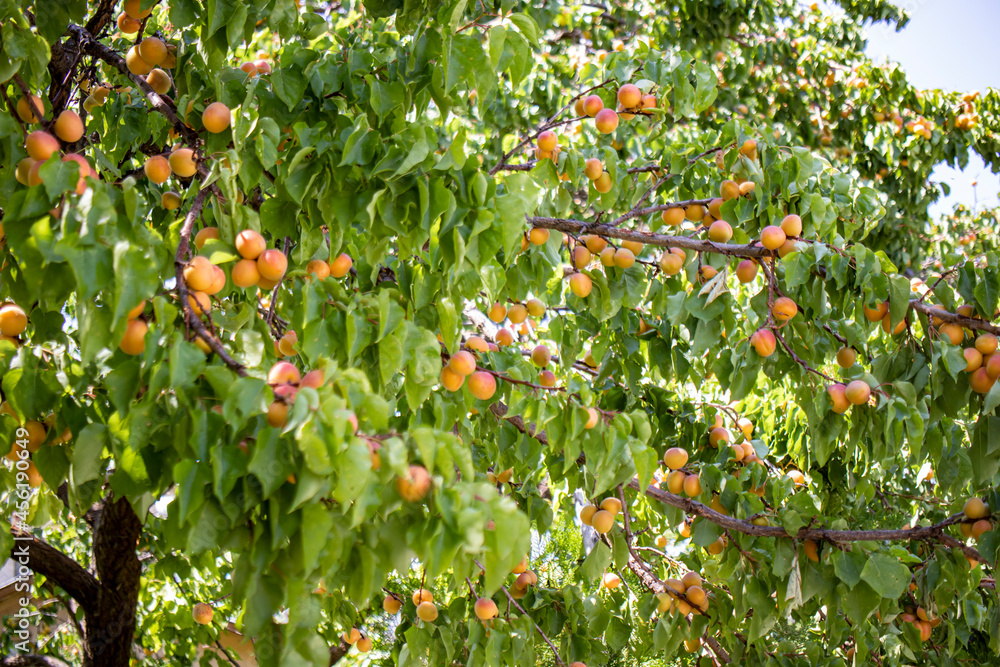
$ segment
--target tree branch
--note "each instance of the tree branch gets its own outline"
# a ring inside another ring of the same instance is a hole
[[[12,530],[11,533],[16,539],[11,555],[14,562],[24,564],[20,559],[26,549],[27,557],[27,565],[31,570],[48,578],[65,591],[88,613],[95,610],[99,597],[102,592],[102,586],[94,576],[74,560],[42,539],[20,531]]]

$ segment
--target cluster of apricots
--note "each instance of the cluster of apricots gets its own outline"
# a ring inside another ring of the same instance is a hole
[[[973,497],[968,499],[963,508],[963,512],[967,520],[959,524],[960,530],[963,537],[968,538],[972,538],[978,541],[983,534],[992,530],[991,513],[989,506],[979,497]]]
[[[6,459],[15,464],[15,470],[25,473],[29,486],[36,488],[41,485],[43,478],[31,458],[48,440],[51,445],[69,442],[73,435],[68,427],[50,440],[49,433],[55,426],[55,414],[50,413],[42,421],[34,420],[26,420],[22,425],[17,415],[7,401],[3,401],[0,405],[0,416],[12,417],[20,428],[15,433],[10,450],[4,455]]]
[[[665,592],[657,594],[658,604],[657,609],[658,613],[679,613],[684,616],[691,614],[701,614],[708,610],[709,602],[708,595],[704,589],[702,577],[696,572],[690,571],[683,575],[680,579],[672,578],[665,580]]]
[[[607,497],[599,505],[589,504],[583,507],[579,515],[581,522],[585,525],[593,527],[595,531],[601,534],[607,534],[612,530],[615,524],[616,516],[622,511],[622,503],[618,498],[612,497]]]
[[[303,376],[298,369],[292,363],[285,361],[277,361],[268,372],[267,381],[272,388],[275,398],[268,408],[266,420],[273,427],[278,428],[284,425],[287,420],[290,402],[293,402],[299,389],[306,387],[319,388],[324,384],[325,375],[323,371],[318,369],[310,371]],[[357,421],[353,413],[350,417],[355,430],[357,429]]]
[[[54,155],[59,155],[62,149],[61,142],[68,145],[76,143],[83,137],[84,129],[82,120],[73,110],[64,110],[51,125],[53,134],[45,130],[34,130],[27,135],[25,142],[25,149],[28,155],[17,164],[14,177],[22,184],[31,187],[43,184],[40,168]],[[83,194],[88,187],[86,180],[88,176],[96,179],[98,175],[84,156],[76,153],[69,153],[62,156],[62,162],[76,162],[79,166],[79,177],[76,188],[77,194]],[[18,116],[27,124],[34,124],[42,121],[37,114],[42,112],[42,101],[36,96],[20,98],[16,106]]]
[[[370,637],[361,633],[357,628],[352,627],[349,631],[343,633],[342,638],[347,644],[355,646],[361,653],[366,653],[370,651],[372,647],[372,641]]]

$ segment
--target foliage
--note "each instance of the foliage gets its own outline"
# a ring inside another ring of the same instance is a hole
[[[1000,506],[1000,356],[994,352],[1000,286],[995,209],[931,220],[927,209],[940,195],[927,178],[936,163],[965,164],[973,153],[1000,171],[998,94],[915,90],[898,67],[875,65],[863,56],[865,20],[904,26],[906,15],[886,0],[845,0],[834,14],[778,0],[608,4],[503,0],[371,0],[328,4],[287,0],[34,3],[5,0],[0,5],[0,194],[4,240],[0,293],[28,316],[0,309],[0,437],[22,463],[0,469],[4,554],[30,533],[36,596],[53,595],[74,619],[37,652],[82,665],[127,665],[135,644],[150,665],[192,664],[231,627],[252,638],[258,664],[535,665],[693,664],[701,657],[741,664],[992,664],[1000,650],[1000,613],[992,577],[1000,541],[988,509]],[[625,505],[606,534],[578,519],[577,490],[595,503],[619,497]],[[59,150],[87,160],[28,158],[36,129],[60,134]],[[161,38],[168,91],[154,91],[141,66]],[[595,95],[620,124],[607,134],[575,107]],[[701,484],[681,492],[662,465],[670,447],[687,451],[679,476]],[[69,108],[85,121],[83,136],[67,140],[53,121]],[[790,216],[800,216],[801,232],[768,249],[766,235]],[[411,594],[430,589],[439,616],[420,621]],[[701,612],[692,586],[676,582],[688,571],[700,572],[709,600]],[[374,639],[371,654],[340,639],[353,627]],[[476,598],[492,598],[500,616],[480,622],[474,614]],[[39,95],[41,124],[16,107],[30,93]],[[12,518],[29,483],[33,488],[23,530]],[[625,84],[636,85],[643,104],[618,107]],[[262,235],[268,253],[250,252],[247,229]],[[238,271],[276,273],[237,287]],[[526,555],[536,583],[512,573]],[[191,613],[199,601],[215,611],[207,624]],[[398,615],[382,610],[386,594],[404,603]],[[986,500],[985,513],[962,509],[974,496]],[[602,180],[585,175],[593,159]]]

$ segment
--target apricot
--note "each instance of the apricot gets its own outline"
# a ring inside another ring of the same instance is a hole
[[[496,335],[496,341],[498,345],[504,347],[512,345],[514,342],[514,337],[510,330],[506,328],[501,328]]]
[[[193,290],[188,293],[188,303],[193,312],[198,315],[202,315],[211,311],[211,302],[210,298],[206,292]]]
[[[372,639],[368,636],[361,636],[358,640],[355,645],[359,651],[359,652],[364,653],[370,652],[372,648]]]
[[[628,248],[620,248],[614,252],[614,264],[619,268],[626,269],[632,266],[635,261],[635,256]]]
[[[284,275],[287,269],[287,259],[281,251],[276,249],[267,249],[257,259],[257,268],[262,278],[273,281],[279,281]]]
[[[575,101],[574,106],[574,113],[579,117],[587,116],[584,107],[584,99],[580,98]]]
[[[208,240],[220,238],[218,227],[205,227],[197,232],[194,240],[196,248],[201,250]]]
[[[803,551],[808,559],[815,562],[819,562],[818,545],[814,540],[803,540]]]
[[[890,332],[891,324],[891,316],[887,314],[882,320],[881,325],[884,332],[893,335],[897,335],[905,330],[906,324],[905,318],[898,323]]]
[[[125,0],[123,7],[124,12],[130,17],[137,20],[145,18],[151,13],[152,7],[144,10],[140,8],[142,0]]]
[[[889,308],[888,302],[881,302],[874,308],[869,308],[867,304],[863,305],[864,316],[871,322],[877,322],[882,320],[888,312]]]
[[[39,162],[45,162],[54,154],[58,153],[60,148],[58,140],[53,136],[47,132],[40,130],[36,130],[27,135],[25,145],[26,151],[31,158]]]
[[[579,516],[581,521],[584,525],[591,526],[593,517],[598,510],[596,506],[592,504],[588,504],[582,508]]]
[[[154,66],[142,58],[140,54],[137,46],[132,46],[127,53],[125,57],[127,68],[131,73],[137,76],[146,76],[151,72]]]
[[[966,361],[966,373],[972,373],[982,366],[983,360],[982,354],[976,348],[965,348],[963,351],[963,355]]]
[[[224,289],[226,282],[226,274],[220,267],[213,265],[212,268],[212,277],[210,285],[205,291],[206,294],[210,296],[216,295]]]
[[[588,178],[593,181],[597,180],[604,172],[603,164],[599,158],[588,158],[585,163],[584,172],[587,177]]]
[[[721,208],[723,204],[723,200],[720,198],[715,198],[710,201],[708,205],[708,212],[710,216],[716,219],[721,219],[722,215]]]
[[[539,299],[533,298],[527,301],[525,305],[528,313],[531,317],[538,318],[542,317],[545,313],[545,305]]]
[[[945,323],[939,327],[939,332],[943,338],[947,338],[953,345],[960,345],[964,339],[964,331],[962,327],[956,324],[950,323]]]
[[[867,383],[862,380],[854,380],[846,385],[845,390],[845,396],[852,405],[860,405],[868,402],[871,395],[871,388]]]
[[[423,588],[415,590],[411,597],[412,602],[416,606],[423,602],[433,602],[433,594],[429,591]]]
[[[427,495],[430,490],[432,482],[431,478],[428,472],[424,467],[417,465],[410,465],[407,474],[396,478],[396,487],[399,494],[403,499],[409,502],[419,502]]]
[[[767,249],[773,251],[777,250],[786,242],[786,235],[782,228],[774,225],[768,225],[762,230],[760,238],[762,245]]]
[[[785,297],[780,297],[775,300],[772,310],[772,314],[777,321],[787,321],[794,317],[798,311],[797,306],[792,299]]]
[[[531,361],[538,367],[546,367],[551,360],[551,353],[546,345],[538,345],[531,351]]]
[[[613,184],[609,172],[603,172],[593,183],[595,190],[600,193],[608,193],[612,188]]]
[[[856,360],[857,353],[853,348],[844,346],[837,351],[836,358],[838,365],[845,369],[852,367]]]
[[[496,392],[497,388],[496,378],[490,373],[485,371],[477,371],[468,377],[468,387],[471,394],[476,398],[480,400],[488,400],[492,398]]]
[[[119,347],[125,353],[131,355],[143,354],[145,347],[145,336],[148,330],[148,325],[142,319],[135,319],[127,323],[125,333]]]
[[[507,317],[513,324],[521,324],[526,320],[528,315],[526,307],[523,304],[517,303],[511,306],[508,310]]]
[[[205,603],[198,603],[193,606],[192,612],[193,618],[196,623],[204,625],[211,623],[214,615],[214,611],[212,607]],[[136,0],[136,4],[138,4],[138,0]]]
[[[610,532],[614,525],[614,515],[606,510],[598,510],[593,515],[591,519],[591,524],[595,531],[601,534],[606,534]]]
[[[701,494],[702,490],[700,483],[700,478],[698,474],[692,474],[685,477],[683,484],[683,492],[690,497],[696,497]]]
[[[963,512],[967,518],[977,520],[987,518],[990,514],[990,510],[988,505],[980,498],[975,496],[969,498],[963,507]]]
[[[789,214],[780,222],[780,227],[787,237],[797,237],[801,236],[802,228],[802,224],[801,217],[795,214]]]
[[[578,272],[570,276],[569,283],[571,291],[580,298],[585,298],[591,293],[592,287],[592,280],[588,275]]]
[[[157,184],[162,184],[169,178],[171,171],[167,158],[157,155],[148,158],[144,164],[143,169],[146,176],[153,182]]]
[[[745,284],[753,281],[757,275],[758,269],[758,264],[750,259],[745,259],[738,263],[735,273],[739,281]]]
[[[990,391],[996,379],[989,374],[988,367],[981,367],[969,375],[969,382],[970,386],[975,393],[985,394]]]
[[[621,247],[627,249],[632,252],[634,256],[640,255],[644,247],[643,243],[637,241],[627,240],[623,240],[621,243]]]
[[[200,256],[196,256],[183,268],[183,276],[185,283],[191,290],[200,291],[206,291],[211,285],[213,277],[213,265],[206,257]]]
[[[985,368],[990,379],[995,380],[1000,376],[1000,354],[993,353],[985,363]]]
[[[141,26],[140,22],[136,20],[124,13],[121,13],[116,21],[120,31],[124,34],[133,34],[137,33]]]
[[[550,234],[549,229],[538,228],[534,228],[529,231],[529,242],[534,245],[538,246],[543,245],[548,241]]]
[[[624,84],[618,89],[617,98],[622,107],[626,109],[634,109],[640,107],[642,99],[642,94],[639,88],[632,84]]]
[[[398,613],[402,606],[402,602],[391,595],[386,595],[383,601],[383,610],[392,615]]]
[[[244,289],[258,284],[260,277],[256,261],[249,259],[243,259],[235,263],[232,269],[231,274],[233,282],[236,286]]]
[[[731,180],[724,180],[720,187],[720,192],[721,198],[725,201],[739,197],[739,184]]]
[[[683,221],[685,216],[683,207],[671,207],[661,212],[661,218],[664,224],[674,227],[680,225]]]
[[[55,135],[61,140],[68,143],[73,143],[79,140],[84,134],[84,128],[83,123],[78,114],[71,110],[67,109],[60,113],[55,122],[54,127]]]
[[[497,616],[499,612],[496,604],[492,599],[486,598],[478,598],[474,605],[474,611],[477,617],[481,620],[488,620]]]
[[[687,451],[682,448],[676,447],[669,448],[664,454],[663,459],[665,466],[672,470],[677,470],[685,466],[689,458]]]
[[[597,95],[589,95],[583,102],[583,110],[586,115],[590,117],[596,117],[604,108],[603,100]]]
[[[547,370],[543,370],[539,372],[538,379],[538,384],[544,387],[548,387],[550,388],[556,386],[556,377],[551,371]]]
[[[537,140],[537,146],[540,151],[547,151],[549,152],[554,151],[558,144],[558,137],[552,130],[545,130],[538,135]]]
[[[34,110],[37,109],[39,113],[44,113],[44,105],[42,99],[34,94],[28,96],[19,98],[16,104],[16,112],[19,118],[24,122],[28,124],[34,124],[40,122]]]
[[[731,440],[731,436],[726,428],[716,427],[711,430],[709,434],[709,442],[712,447],[718,447],[720,443],[729,443]]]
[[[231,120],[231,113],[229,108],[224,104],[220,102],[214,102],[204,109],[202,116],[202,122],[206,130],[212,133],[220,133],[224,131],[229,127]]]
[[[978,540],[983,533],[989,532],[992,528],[991,522],[985,519],[982,519],[975,522],[972,527],[971,535],[974,539]]]
[[[142,300],[139,304],[130,310],[127,314],[126,319],[131,320],[135,319],[140,316],[143,312],[146,304],[146,300]]]
[[[683,492],[684,481],[688,475],[680,470],[676,470],[668,474],[667,479],[667,488],[669,492],[678,495]]]
[[[24,310],[18,305],[11,303],[7,303],[0,307],[0,332],[3,336],[14,337],[18,336],[26,330],[28,319]]]
[[[189,177],[194,176],[197,171],[197,165],[195,159],[194,151],[189,148],[179,148],[172,151],[168,159],[169,165],[173,173],[181,177]]]
[[[680,272],[683,266],[684,259],[675,253],[665,251],[661,256],[659,263],[660,269],[667,275],[675,275]]]
[[[614,110],[605,108],[596,113],[595,120],[595,126],[598,131],[603,134],[609,134],[615,131],[619,123],[619,116]]]
[[[255,260],[266,250],[266,243],[263,237],[257,232],[253,230],[243,230],[236,236],[235,245],[237,252],[245,259]]]
[[[732,228],[729,223],[723,220],[715,220],[710,226],[708,232],[709,241],[710,240],[717,243],[726,243],[732,238],[733,232]]]
[[[167,210],[175,210],[179,208],[181,203],[181,198],[179,194],[173,191],[166,191],[161,194],[161,206]]]
[[[600,509],[609,512],[613,515],[616,515],[622,511],[622,502],[617,498],[612,496],[604,499],[600,505]]]
[[[353,265],[353,261],[349,255],[342,253],[329,264],[330,276],[336,278],[342,278],[350,271]]]
[[[476,369],[476,361],[474,356],[469,352],[464,350],[460,350],[453,355],[449,361],[448,367],[455,373],[463,377],[471,375]]]
[[[465,347],[471,350],[479,352],[489,352],[489,344],[482,338],[478,336],[470,336],[465,343]]]
[[[770,357],[776,350],[776,339],[773,333],[767,329],[758,329],[750,338],[750,343],[761,357]]]
[[[29,174],[33,166],[37,161],[29,157],[26,157],[19,161],[15,170],[15,176],[17,181],[24,185],[29,185]]]
[[[742,155],[752,160],[756,159],[757,153],[757,145],[756,141],[752,139],[747,139],[741,146],[739,150]]]
[[[991,354],[997,351],[998,345],[998,338],[993,334],[989,333],[985,333],[978,336],[975,341],[975,348],[983,355]]]

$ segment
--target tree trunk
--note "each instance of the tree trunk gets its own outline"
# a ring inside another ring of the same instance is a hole
[[[101,588],[95,605],[85,616],[86,640],[84,667],[128,667],[131,661],[141,569],[136,553],[136,545],[141,529],[141,522],[126,499],[112,500],[109,496],[96,522],[94,532],[93,558]]]

